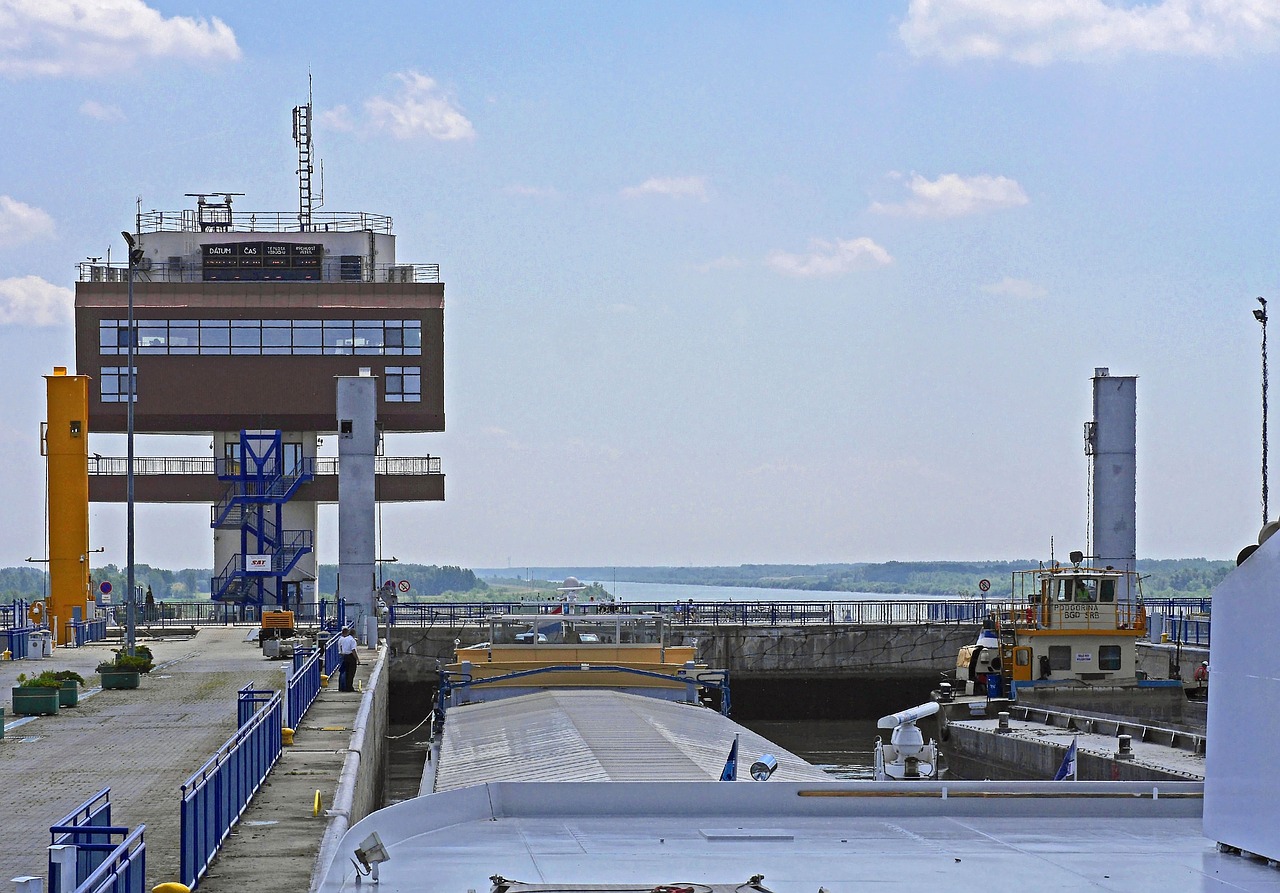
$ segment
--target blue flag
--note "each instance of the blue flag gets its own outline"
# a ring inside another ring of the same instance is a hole
[[[1076,736],[1068,748],[1063,761],[1053,780],[1063,780],[1068,778],[1075,780],[1077,776],[1077,762],[1078,736]]]
[[[735,739],[732,746],[719,780],[722,781],[736,781],[738,757],[739,735],[735,735]]]

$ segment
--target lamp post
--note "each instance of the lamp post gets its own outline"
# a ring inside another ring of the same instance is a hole
[[[134,317],[133,286],[137,264],[143,253],[136,245],[133,235],[127,232],[121,232],[127,245],[128,269],[127,299],[128,307],[127,387],[126,396],[127,442],[126,496],[127,508],[126,587],[126,654],[135,654],[136,632],[135,551],[135,531],[134,514],[135,500],[134,477],[134,405],[136,389],[134,372],[136,333]]]
[[[1267,301],[1262,297],[1257,297],[1260,308],[1253,311],[1254,316],[1262,326],[1261,356],[1262,372],[1262,457],[1261,464],[1262,486],[1262,511],[1263,517],[1262,526],[1266,527],[1269,522],[1268,489],[1268,367],[1267,344],[1267,324],[1268,318],[1266,310]]]

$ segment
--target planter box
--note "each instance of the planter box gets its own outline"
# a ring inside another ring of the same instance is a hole
[[[59,703],[60,707],[66,707],[77,706],[78,702],[78,692],[79,684],[74,680],[64,680],[59,691]]]
[[[100,673],[103,689],[135,689],[139,687],[140,681],[140,672],[130,670],[105,670]]]
[[[13,712],[18,715],[51,715],[57,713],[59,706],[59,689],[55,688],[29,687],[14,687],[12,691],[12,700]]]

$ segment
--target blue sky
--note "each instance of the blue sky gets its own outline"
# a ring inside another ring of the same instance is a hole
[[[446,285],[446,433],[393,440],[389,452],[440,454],[448,477],[446,503],[383,510],[383,552],[406,560],[479,566],[677,564],[1037,557],[1084,543],[1087,467],[1081,444],[1094,366],[1139,376],[1139,557],[1233,556],[1259,528],[1259,327],[1251,315],[1256,295],[1276,295],[1280,7],[1270,0],[1165,0],[1158,2],[975,0],[809,4],[379,4],[0,1],[0,113],[8,124],[0,168],[0,372],[7,383],[0,447],[7,510],[0,517],[0,566],[43,554],[43,465],[38,453],[44,373],[74,361],[69,309],[76,262],[116,245],[135,208],[181,210],[190,191],[243,191],[238,210],[287,210],[297,206],[290,115],[315,77],[316,148],[325,165],[326,208],[393,215],[401,261],[440,264]],[[207,509],[146,506],[139,511],[138,560],[166,566],[209,566]],[[95,505],[90,538],[106,560],[123,560],[123,510]],[[321,560],[336,556],[332,512],[325,513]],[[193,455],[208,443],[196,439],[145,448]],[[122,455],[119,439],[98,438],[96,451]]]

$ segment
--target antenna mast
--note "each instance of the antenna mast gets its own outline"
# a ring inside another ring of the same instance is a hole
[[[313,206],[311,179],[313,170],[312,159],[313,155],[312,132],[312,79],[309,71],[308,80],[308,100],[306,105],[293,108],[293,135],[298,149],[299,213],[298,217],[301,232],[311,231],[312,226],[311,218]]]

